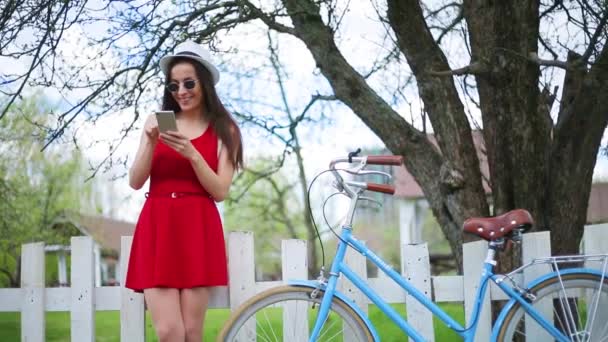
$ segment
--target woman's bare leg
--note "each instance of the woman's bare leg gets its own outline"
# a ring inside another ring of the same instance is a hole
[[[180,293],[178,289],[166,288],[152,288],[144,290],[144,295],[147,306],[150,312],[155,329],[160,342],[185,342],[185,330],[180,305]]]
[[[208,304],[209,296],[209,290],[205,287],[196,287],[198,288],[182,289],[180,295],[181,307],[186,336],[185,341],[188,342],[201,342],[202,338],[203,325],[204,319]]]

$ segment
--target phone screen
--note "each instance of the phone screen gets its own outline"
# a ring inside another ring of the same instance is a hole
[[[177,131],[177,127],[176,122],[175,115],[173,111],[156,111],[155,113],[158,124],[159,130],[163,133],[170,130],[173,131]]]

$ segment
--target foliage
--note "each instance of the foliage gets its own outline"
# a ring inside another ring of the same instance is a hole
[[[92,184],[83,182],[86,175],[83,165],[81,152],[58,145],[44,152],[40,151],[46,135],[46,129],[51,123],[50,110],[42,97],[38,95],[25,99],[11,107],[11,115],[0,121],[0,179],[3,189],[0,193],[0,272],[0,285],[18,286],[19,280],[19,272],[20,248],[23,243],[43,241],[49,244],[69,244],[69,238],[78,232],[70,223],[64,220],[65,214],[81,211],[81,200],[92,196]]]
[[[254,232],[255,250],[255,258],[258,274],[262,273],[263,277],[278,278],[281,271],[281,239],[300,239],[305,238],[304,215],[304,207],[293,188],[295,184],[290,182],[283,172],[279,171],[262,178],[255,172],[249,170],[259,170],[266,169],[275,164],[275,160],[264,158],[260,158],[253,161],[233,185],[231,192],[238,195],[225,201],[225,226],[233,230],[245,230]]]

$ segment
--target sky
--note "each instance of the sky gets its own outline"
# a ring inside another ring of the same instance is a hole
[[[322,129],[317,126],[302,127],[299,132],[304,137],[303,152],[309,175],[313,175],[326,168],[331,158],[340,157],[357,148],[381,148],[384,144],[362,122],[343,105],[333,105],[326,110],[331,119]],[[364,73],[371,67],[372,63],[387,48],[382,44],[384,32],[370,13],[374,11],[369,1],[351,2],[351,9],[342,24],[342,31],[349,34],[341,34],[340,47],[346,58],[359,72]],[[288,78],[286,84],[287,96],[295,111],[301,110],[315,92],[330,95],[331,91],[326,81],[318,75],[313,59],[301,42],[280,35],[278,42]],[[263,39],[251,39],[252,27],[234,30],[222,40],[222,48],[228,49],[238,47],[239,53],[214,57],[217,62],[221,62],[221,68],[224,72],[218,85],[219,96],[230,104],[235,95],[234,91],[243,82],[228,71],[265,63],[257,52],[266,50],[267,42]],[[143,201],[147,185],[136,191],[128,186],[125,166],[118,165],[105,172],[98,173],[95,180],[101,195],[105,214],[118,219],[135,222]],[[107,115],[93,123],[79,120],[74,127],[82,144],[89,147],[84,151],[92,165],[96,165],[107,156],[110,145],[114,145],[123,128],[131,122],[133,108]],[[282,146],[271,142],[257,131],[245,129],[243,135],[246,158],[253,158],[262,151],[280,154]],[[145,116],[136,123],[136,129],[132,131],[115,152],[115,159],[127,159],[129,166],[135,154]],[[258,90],[253,90],[256,99],[278,104],[276,91],[267,91],[273,89],[272,80],[260,80],[256,83]],[[394,108],[408,119],[411,113],[418,113],[421,107],[414,87],[406,93],[407,102]],[[386,74],[380,74],[369,79],[370,87],[380,91],[386,91],[385,84],[393,82]],[[598,158],[596,177],[608,180],[608,158]],[[450,59],[456,67],[464,65],[468,62],[458,49],[451,49]],[[92,50],[70,48],[63,52],[76,63],[83,50],[93,54]],[[73,41],[63,46],[74,46],[82,33],[76,27],[64,39]],[[62,94],[48,91],[47,95],[61,101]],[[267,109],[253,106],[254,113],[267,114]],[[152,106],[139,110],[150,113],[156,109]],[[107,54],[108,63],[112,63],[113,55]],[[445,40],[448,47],[457,43]],[[413,122],[418,128],[421,122]]]

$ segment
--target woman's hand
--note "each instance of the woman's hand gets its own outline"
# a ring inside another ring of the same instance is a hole
[[[189,139],[180,133],[175,131],[168,131],[164,133],[160,133],[160,137],[165,144],[172,148],[181,155],[188,160],[193,161],[196,157],[201,156],[191,143]]]
[[[148,116],[144,125],[144,131],[146,136],[150,142],[154,144],[158,141],[159,135],[160,134],[156,117],[154,114],[152,114]]]

